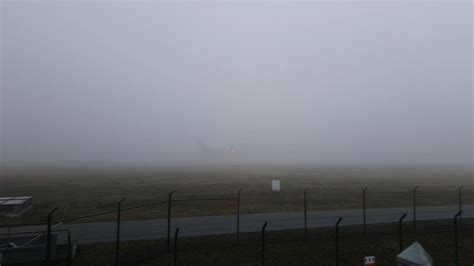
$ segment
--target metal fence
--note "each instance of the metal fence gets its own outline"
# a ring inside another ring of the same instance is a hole
[[[252,197],[256,195],[249,193],[243,193],[241,189],[235,195],[225,196],[194,196],[187,198],[177,198],[174,190],[169,193],[167,199],[134,206],[127,206],[127,201],[124,197],[117,201],[116,209],[71,218],[55,219],[55,214],[59,208],[53,208],[45,218],[46,223],[38,224],[6,225],[7,233],[0,235],[2,239],[8,238],[21,234],[36,233],[38,238],[44,237],[44,260],[47,266],[59,261],[52,254],[52,248],[55,244],[54,235],[63,232],[67,232],[68,238],[66,262],[70,265],[72,246],[70,232],[57,230],[62,224],[82,221],[90,218],[115,215],[115,244],[111,256],[114,260],[113,264],[117,265],[121,264],[122,251],[121,246],[121,227],[123,215],[133,211],[144,211],[157,206],[166,207],[167,212],[166,225],[167,232],[165,250],[167,254],[173,254],[173,263],[177,264],[179,260],[178,250],[179,228],[174,231],[174,247],[172,248],[172,238],[173,208],[179,208],[179,204],[195,204],[202,202],[229,201],[235,203],[235,238],[232,245],[241,246],[241,229],[240,218],[242,197]],[[311,198],[307,188],[300,193],[278,193],[285,198],[297,198],[301,200],[303,225],[303,241],[313,241],[309,235],[313,229],[308,227],[308,217],[307,213],[310,206],[308,202]],[[453,214],[453,221],[452,233],[454,238],[453,245],[453,258],[455,266],[459,264],[458,239],[458,233],[463,207],[463,185],[458,190],[458,213]],[[367,238],[373,226],[367,224],[367,210],[366,195],[369,188],[365,187],[361,191],[362,210],[361,215],[363,224],[356,227],[361,228],[360,238]],[[412,191],[412,224],[411,229],[415,233],[421,229],[420,225],[427,225],[426,221],[417,221],[417,191],[418,187],[414,187]],[[342,218],[334,220],[334,265],[339,265],[341,252],[339,240],[341,236],[339,228]],[[399,252],[404,246],[404,228],[408,227],[404,221],[407,213],[400,213],[400,218],[397,224],[398,246]],[[44,232],[10,232],[13,227],[39,225],[46,227]],[[260,243],[261,259],[261,265],[265,264],[265,249],[265,229],[269,223],[265,222],[262,226]],[[3,264],[9,263],[8,256],[3,255]],[[14,249],[5,250],[6,255]],[[260,192],[259,197],[266,196]],[[268,197],[276,194],[268,193]],[[353,226],[343,226],[348,228]]]

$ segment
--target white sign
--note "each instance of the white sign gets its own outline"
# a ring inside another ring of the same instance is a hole
[[[272,190],[275,191],[280,191],[280,180],[272,180]]]
[[[368,256],[364,258],[364,265],[375,265],[375,256]]]

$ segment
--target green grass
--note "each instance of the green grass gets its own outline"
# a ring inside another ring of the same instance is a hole
[[[270,231],[266,233],[266,265],[335,265],[334,228],[310,229],[308,242],[304,242],[304,232],[300,230],[274,232]],[[241,235],[241,244],[238,248],[235,243],[235,235],[227,235],[178,239],[178,265],[260,265],[260,233],[246,233]],[[362,238],[362,231],[360,226],[340,227],[340,265],[362,265],[364,255],[376,256],[377,265],[394,265],[396,256],[398,252],[398,224],[370,225],[367,239]],[[454,246],[452,221],[419,222],[417,233],[413,232],[410,222],[404,225],[404,242],[406,247],[414,241],[418,240],[433,258],[435,265],[454,265]],[[166,240],[134,241],[121,243],[121,258],[122,265],[173,265],[173,254],[166,254]],[[114,259],[114,244],[95,244],[78,246],[77,255],[73,265],[113,265]],[[460,265],[471,265],[474,260],[474,219],[464,219],[462,231],[460,235]]]
[[[55,206],[60,206],[59,211],[55,215],[58,219],[78,216],[115,209],[117,200],[126,196],[125,207],[166,200],[169,192],[176,189],[175,199],[228,196],[235,196],[239,188],[242,188],[241,213],[293,211],[301,211],[303,207],[303,190],[308,187],[308,210],[344,209],[361,208],[362,188],[369,185],[367,196],[368,208],[397,207],[412,206],[412,187],[418,184],[418,206],[447,205],[457,204],[457,188],[461,185],[466,185],[464,196],[464,204],[474,204],[474,195],[472,188],[472,173],[459,170],[426,170],[391,168],[376,168],[370,169],[291,166],[283,167],[258,166],[242,167],[192,167],[144,169],[95,169],[91,170],[73,169],[3,169],[0,178],[0,195],[5,196],[33,195],[33,207],[20,218],[0,218],[0,224],[31,223],[44,223],[47,213]],[[172,215],[178,217],[229,214],[235,213],[235,200],[208,202],[175,202]],[[166,205],[124,213],[124,219],[145,219],[162,218],[167,215]],[[281,193],[271,193],[271,179],[280,179],[282,188]],[[101,221],[114,219],[114,214],[81,221],[82,222]]]

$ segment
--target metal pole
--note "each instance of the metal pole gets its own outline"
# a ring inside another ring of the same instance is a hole
[[[236,220],[237,218],[236,225],[236,230],[237,246],[241,245],[240,244],[240,200],[241,190],[240,188],[237,194],[237,215]]]
[[[460,217],[462,213],[462,211],[459,211],[454,217],[454,227],[455,245],[455,266],[457,266],[459,265],[458,254],[458,230],[457,221],[458,217]]]
[[[116,241],[115,260],[115,265],[118,266],[119,264],[119,258],[120,240],[120,232],[121,214],[121,210],[122,202],[126,199],[124,198],[120,198],[122,199],[118,202],[117,209],[117,220],[116,237]]]
[[[307,196],[306,198],[308,189],[307,187],[304,191],[304,227],[305,241],[307,241]]]
[[[70,266],[71,262],[72,252],[72,246],[70,232],[68,232],[68,251],[67,262],[67,266]]]
[[[342,217],[339,217],[338,221],[336,223],[336,242],[335,240],[336,244],[336,266],[340,265],[339,264],[339,225],[342,220]]]
[[[168,196],[168,210],[167,227],[167,253],[170,253],[170,235],[171,217],[171,210],[172,196],[175,191],[172,191]]]
[[[268,223],[266,220],[262,228],[261,233],[261,239],[262,237],[261,246],[261,264],[262,266],[265,265],[265,230]]]
[[[367,237],[367,233],[366,218],[366,192],[367,188],[366,186],[363,190],[363,229],[364,237]]]
[[[3,253],[2,263],[4,264],[1,264],[5,266],[9,265],[8,262],[9,262],[8,259],[9,261],[8,257],[8,253],[9,251],[7,247]]]
[[[463,185],[459,187],[458,192],[459,207],[458,211],[461,212],[461,215],[459,217],[459,224],[461,228],[462,218],[462,214],[463,209],[462,202],[462,190],[464,186],[465,185]]]
[[[58,207],[55,207],[54,209],[50,211],[47,217],[47,242],[46,265],[50,265],[51,255],[51,238],[52,220],[53,213],[57,211]]]
[[[178,239],[179,227],[177,227],[175,232],[174,249],[174,265],[176,266],[177,264],[178,248]]]
[[[8,249],[5,249],[5,252],[3,254],[3,264],[4,266],[8,265]],[[10,236],[11,230],[10,225],[7,225],[7,240],[9,244],[10,241]]]
[[[418,186],[415,186],[413,190],[413,226],[415,233],[416,231],[416,219],[417,221],[416,216],[416,192],[418,188]]]
[[[402,229],[402,223],[404,219],[407,215],[405,212],[400,218],[399,221],[399,252],[401,252],[403,247],[403,237],[402,232],[403,234]]]

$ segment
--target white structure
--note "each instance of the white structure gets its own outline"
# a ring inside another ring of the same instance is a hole
[[[24,197],[0,197],[0,215],[3,216],[13,217],[21,215],[26,210],[31,207],[32,203],[32,197],[30,196],[26,196]]]
[[[280,191],[280,180],[272,180],[272,190],[274,191],[278,191],[276,192]]]
[[[423,247],[416,241],[407,248],[400,253],[397,257],[397,266],[431,266],[433,265],[433,261],[431,257]]]
[[[375,260],[375,256],[366,256],[368,257],[364,257],[364,266],[373,266],[377,265],[374,263],[376,262]]]

